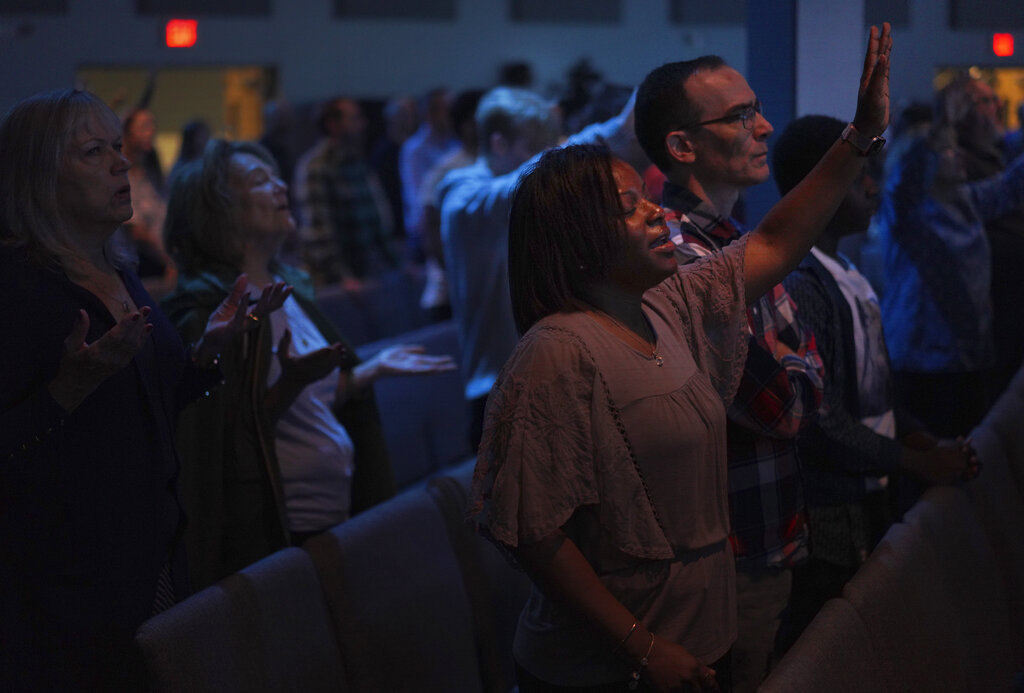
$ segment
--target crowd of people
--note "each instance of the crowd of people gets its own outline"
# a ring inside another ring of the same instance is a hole
[[[143,685],[131,638],[143,620],[258,559],[329,529],[396,492],[372,386],[379,379],[461,370],[477,461],[468,519],[534,580],[513,645],[520,691],[753,690],[828,599],[839,594],[887,528],[927,485],[959,483],[981,472],[967,436],[1024,356],[1013,269],[1024,248],[1024,158],[1001,124],[994,94],[984,82],[966,75],[944,87],[925,123],[898,135],[884,171],[879,154],[889,122],[889,26],[871,29],[852,122],[816,115],[795,119],[769,146],[773,128],[744,75],[714,55],[653,68],[636,90],[603,87],[571,115],[520,84],[389,101],[386,132],[372,147],[361,102],[337,96],[315,108],[316,142],[296,155],[285,108],[270,111],[261,143],[214,138],[201,120],[187,126],[180,159],[166,182],[153,161],[154,114],[141,107],[120,118],[95,95],[67,88],[18,102],[0,121],[0,287],[6,292],[0,344],[11,357],[0,387],[0,686],[7,690],[132,690]],[[410,263],[425,268],[424,311],[458,330],[462,362],[409,345],[391,346],[363,362],[316,302],[319,288],[361,291],[381,273]],[[749,230],[735,215],[745,189],[773,175],[783,199]],[[883,284],[862,274],[839,247],[870,228],[884,260]]]

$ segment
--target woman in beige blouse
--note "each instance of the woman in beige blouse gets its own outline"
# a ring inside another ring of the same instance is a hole
[[[663,210],[647,199],[641,178],[630,166],[597,147],[575,146],[547,152],[521,181],[512,203],[509,240],[509,274],[514,313],[522,338],[491,393],[474,482],[472,519],[529,573],[535,585],[519,622],[514,647],[521,691],[728,690],[728,653],[735,636],[734,565],[729,547],[725,474],[725,408],[733,395],[745,360],[745,305],[775,284],[800,262],[866,162],[852,147],[838,141],[811,175],[779,203],[754,230],[719,253],[678,269]],[[888,53],[891,43],[887,28],[872,34],[858,108],[858,130],[875,134],[882,132],[888,119]]]

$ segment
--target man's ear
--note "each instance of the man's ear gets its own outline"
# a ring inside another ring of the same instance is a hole
[[[692,164],[695,158],[695,154],[692,140],[687,132],[682,130],[676,130],[668,133],[665,138],[665,143],[666,149],[670,157],[674,160],[684,164]]]

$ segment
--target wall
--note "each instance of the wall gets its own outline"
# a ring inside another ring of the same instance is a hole
[[[0,109],[35,91],[71,84],[78,65],[131,65],[138,66],[276,64],[284,97],[294,101],[310,101],[342,91],[363,98],[378,98],[401,92],[418,93],[441,82],[457,88],[492,85],[499,63],[526,59],[534,65],[537,89],[564,82],[566,70],[583,55],[610,80],[635,84],[654,65],[717,51],[733,64],[745,65],[744,28],[738,25],[684,27],[667,23],[668,4],[657,0],[623,0],[623,18],[620,24],[560,25],[509,23],[505,0],[460,0],[454,22],[384,21],[338,21],[331,16],[331,0],[276,0],[271,18],[199,18],[199,42],[192,49],[169,49],[163,46],[163,18],[135,16],[133,0],[70,0],[69,14],[61,16],[31,15],[0,15]],[[28,23],[34,29],[29,37],[18,37],[18,28]]]
[[[442,81],[458,88],[491,85],[500,62],[528,59],[534,66],[539,90],[564,82],[566,70],[580,57],[588,56],[595,67],[613,81],[635,84],[653,65],[715,51],[742,70],[746,69],[746,29],[738,24],[677,26],[667,22],[669,9],[666,0],[622,0],[623,16],[620,24],[560,25],[509,23],[506,0],[458,0],[457,19],[452,22],[385,21],[336,21],[331,15],[331,0],[274,0],[272,17],[255,19],[200,18],[200,42],[192,49],[167,49],[162,42],[163,18],[135,16],[133,0],[70,0],[66,16],[0,14],[0,110],[32,92],[71,84],[78,66],[214,66],[257,64],[277,67],[283,96],[293,101],[311,101],[340,91],[364,98],[379,98],[402,92],[418,93]],[[910,27],[896,29],[892,74],[892,95],[897,104],[912,98],[929,98],[934,68],[951,64],[1024,65],[1024,35],[1018,35],[1018,58],[996,58],[990,51],[991,31],[951,31],[946,27],[950,0],[910,0]],[[848,100],[849,85],[836,80],[836,101]],[[844,0],[813,0],[815,5],[846,6]],[[829,97],[816,94],[810,101],[819,103]],[[770,110],[773,96],[762,94]],[[31,35],[21,36],[22,27],[30,27]]]

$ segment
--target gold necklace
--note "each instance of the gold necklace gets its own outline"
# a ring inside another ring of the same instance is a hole
[[[109,298],[120,305],[124,314],[126,315],[130,313],[130,304],[131,296],[125,292],[119,291],[116,293],[111,293],[107,290],[96,287],[102,293]]]
[[[129,314],[131,310],[130,304],[131,298],[122,285],[122,290],[115,293],[110,292],[106,287],[101,285],[97,282],[92,282],[86,288],[96,293],[97,292],[109,298],[120,306],[125,315]]]
[[[70,280],[95,295],[99,294],[108,298],[118,304],[126,315],[131,312],[131,297],[113,266],[108,273],[98,266],[71,259],[65,265],[65,272]],[[117,291],[112,293],[107,288],[111,282],[107,278],[111,278],[116,285]]]
[[[646,322],[654,337],[653,341],[645,339],[609,314],[598,311],[592,311],[591,314],[607,325],[615,329],[619,336],[633,348],[640,352],[650,351],[650,357],[658,367],[663,367],[665,359],[658,353],[657,342],[657,336],[652,326]]]

